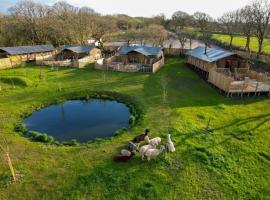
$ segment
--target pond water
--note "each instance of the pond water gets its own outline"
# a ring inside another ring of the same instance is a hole
[[[98,138],[112,137],[116,131],[124,127],[129,128],[129,118],[131,114],[128,107],[124,104],[116,101],[92,99],[88,101],[72,100],[59,105],[53,105],[35,112],[23,121],[25,124],[28,130],[36,131],[42,133],[46,133],[52,136],[59,141],[68,141],[75,139],[79,142],[86,142]]]

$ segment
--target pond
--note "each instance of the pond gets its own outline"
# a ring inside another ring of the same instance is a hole
[[[124,104],[116,101],[108,100],[90,99],[92,100],[86,101],[76,100],[68,101],[62,104],[50,106],[35,112],[29,117],[23,120],[23,122],[26,126],[28,130],[36,131],[40,133],[46,133],[54,137],[58,141],[68,141],[75,139],[79,142],[86,142],[98,138],[112,137],[116,131],[122,128],[129,128],[129,118],[131,114],[128,107]]]

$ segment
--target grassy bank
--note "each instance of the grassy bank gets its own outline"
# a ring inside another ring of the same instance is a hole
[[[270,187],[269,177],[270,173],[270,103],[268,98],[230,99],[226,98],[200,78],[190,69],[185,66],[185,59],[170,58],[165,61],[167,65],[154,75],[150,74],[110,72],[95,71],[92,66],[82,69],[51,68],[34,66],[0,71],[0,76],[17,76],[24,77],[32,81],[32,85],[25,87],[11,87],[5,83],[0,83],[2,90],[0,94],[0,126],[1,134],[7,139],[14,167],[20,178],[19,182],[8,184],[10,176],[7,166],[1,156],[0,169],[0,199],[108,199],[112,200],[143,199],[153,200],[164,199],[269,199]],[[142,122],[127,132],[111,139],[94,142],[87,145],[72,147],[49,145],[31,141],[19,135],[14,130],[14,126],[22,119],[23,115],[43,106],[63,101],[75,94],[85,96],[93,91],[112,91],[134,97],[135,101],[140,104],[145,115]],[[129,162],[124,164],[114,163],[111,158],[122,148],[126,141],[143,132],[145,128],[151,129],[151,137],[160,136],[164,139],[169,131],[175,143],[176,152],[170,156],[164,154],[155,161],[143,162],[138,154]],[[168,82],[168,92],[167,103],[163,101],[161,80],[164,76]],[[210,127],[205,129],[210,119]]]
[[[246,37],[242,36],[235,36],[233,40],[233,45],[238,46],[245,47],[246,43]],[[229,35],[221,34],[213,34],[213,38],[216,39],[217,39],[223,42],[230,43],[230,37]],[[257,38],[253,37],[252,36],[250,43],[250,49],[253,51],[257,52],[258,50],[258,43]],[[263,47],[263,51],[266,53],[270,53],[270,39],[265,39]]]

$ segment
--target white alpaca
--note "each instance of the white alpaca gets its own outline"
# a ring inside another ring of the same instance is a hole
[[[131,154],[131,152],[125,149],[122,149],[120,152],[121,155],[124,156],[130,156]]]
[[[142,155],[142,161],[144,158],[144,153],[149,149],[155,149],[155,146],[153,146],[149,144],[150,145],[145,145],[141,147],[139,151]]]
[[[165,148],[164,146],[161,146],[160,149],[148,149],[144,154],[145,157],[146,155],[148,162],[149,160],[150,162],[151,158],[155,158],[160,154],[162,153]]]
[[[158,146],[161,141],[161,138],[159,137],[154,138],[150,140],[148,136],[145,136],[145,142],[153,146]]]
[[[168,134],[167,137],[167,141],[166,146],[169,152],[175,152],[175,148],[173,142],[171,141],[170,134]]]

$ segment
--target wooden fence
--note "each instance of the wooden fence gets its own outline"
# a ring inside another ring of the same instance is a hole
[[[131,64],[125,65],[121,63],[114,63],[100,64],[96,63],[95,66],[96,69],[107,70],[113,71],[126,72],[137,72],[152,73],[152,67],[147,67],[140,65]]]
[[[253,93],[257,94],[262,92],[266,92],[270,94],[270,78],[267,73],[263,74],[252,70],[249,70],[244,73],[244,70],[248,70],[246,68],[241,70],[240,68],[239,71],[243,71],[243,74],[244,78],[239,80],[236,79],[236,74],[231,74],[226,72],[229,70],[221,68],[217,69],[214,68],[209,71],[208,81],[214,85],[228,94],[228,96],[231,95],[235,93],[241,94],[241,96],[245,93],[249,93],[247,94]]]

